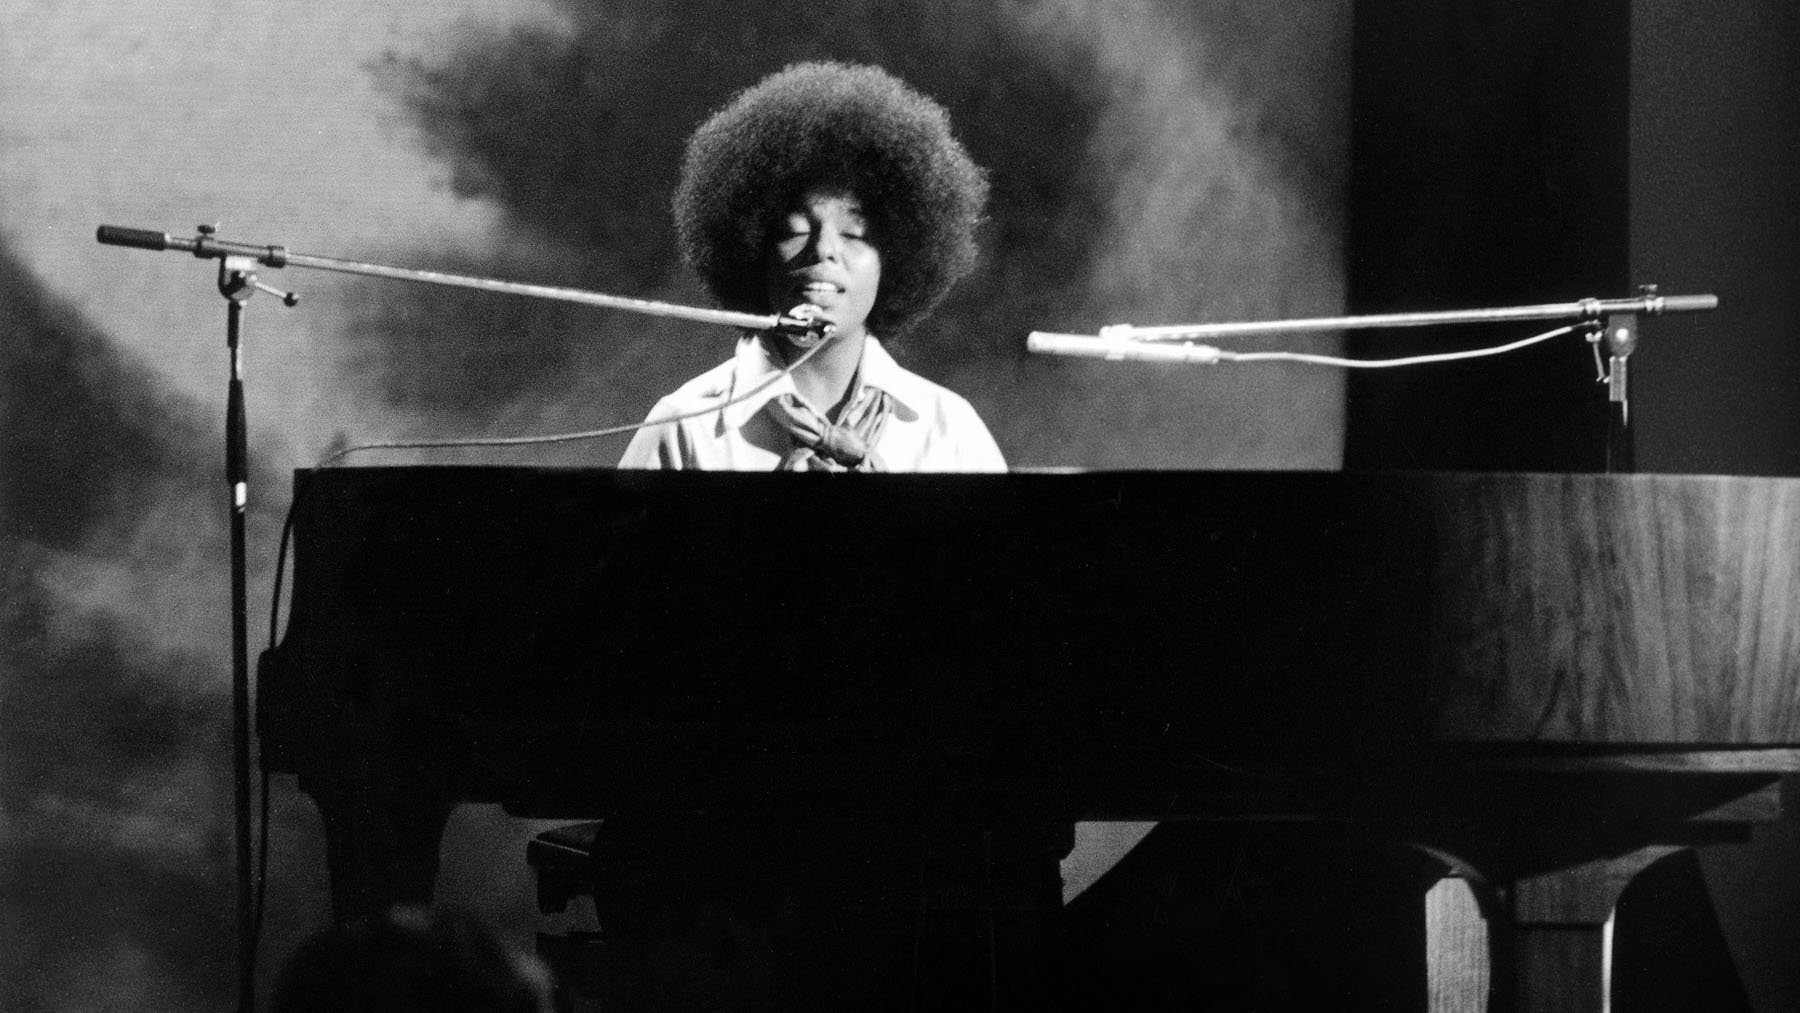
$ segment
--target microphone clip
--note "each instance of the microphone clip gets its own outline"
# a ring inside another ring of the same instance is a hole
[[[803,303],[778,316],[772,330],[786,337],[799,348],[813,348],[836,335],[836,326],[821,316],[822,308],[808,303]]]
[[[1588,323],[1586,340],[1593,352],[1597,376],[1595,381],[1607,385],[1609,402],[1618,405],[1618,417],[1621,425],[1627,425],[1629,418],[1629,358],[1636,349],[1638,342],[1638,328],[1637,315],[1632,313],[1620,313],[1601,317]],[[1601,348],[1602,344],[1607,348],[1603,361]]]

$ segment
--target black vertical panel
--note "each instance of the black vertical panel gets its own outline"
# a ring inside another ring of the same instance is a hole
[[[1356,313],[1462,309],[1632,295],[1628,274],[1629,10],[1626,0],[1444,4],[1412,0],[1358,1],[1353,56],[1351,211],[1348,257],[1349,303]],[[1603,471],[1607,465],[1608,406],[1586,343],[1572,335],[1510,355],[1447,365],[1351,373],[1348,388],[1346,466],[1352,468],[1434,468],[1516,471]],[[1382,358],[1505,343],[1556,325],[1516,324],[1353,332],[1348,346],[1359,357]]]
[[[1638,0],[1633,9],[1632,126],[1632,265],[1640,280],[1658,282],[1667,293],[1710,292],[1720,296],[1715,312],[1647,320],[1633,372],[1642,405],[1638,435],[1639,463],[1647,472],[1800,475],[1800,399],[1793,394],[1800,371],[1800,143],[1800,6],[1780,0],[1728,4]]]

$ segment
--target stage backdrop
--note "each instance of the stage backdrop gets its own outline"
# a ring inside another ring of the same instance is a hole
[[[243,0],[137,0],[107,4],[13,4],[0,24],[0,526],[4,604],[0,614],[0,1008],[220,1009],[232,992],[228,590],[221,477],[225,310],[208,261],[95,244],[101,222],[192,236],[196,223],[219,223],[222,237],[316,254],[699,303],[703,295],[673,257],[667,207],[685,134],[735,90],[796,59],[878,62],[942,101],[995,187],[980,266],[936,318],[896,349],[903,362],[969,396],[1016,467],[1336,468],[1341,455],[1342,378],[1310,367],[1165,368],[1029,357],[1028,331],[1341,313],[1349,2],[1209,2],[876,3],[453,0],[429,5],[336,0],[277,6]],[[368,440],[537,433],[639,421],[660,394],[729,355],[731,332],[557,304],[288,269],[264,279],[301,295],[297,309],[258,296],[248,310],[246,365],[252,435],[252,640],[260,643],[288,472],[335,447]],[[452,820],[440,896],[483,913],[523,944],[536,920],[522,846],[535,826],[469,807]],[[277,778],[263,980],[326,915],[326,885],[315,811]],[[358,458],[611,465],[624,443],[616,439],[537,453]],[[1072,883],[1094,876],[1107,830],[1087,827]],[[1257,345],[1331,350],[1331,339]]]

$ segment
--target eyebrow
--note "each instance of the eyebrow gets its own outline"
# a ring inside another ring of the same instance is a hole
[[[870,227],[870,217],[861,204],[855,200],[851,200],[844,205],[843,209],[845,218],[849,220],[849,223],[866,229]]]
[[[866,228],[871,227],[871,218],[861,203],[853,199],[844,204],[844,212],[846,217],[854,219],[856,223]],[[811,219],[819,216],[815,214],[813,205],[801,205],[792,208],[781,215],[779,221],[786,222],[797,217]]]

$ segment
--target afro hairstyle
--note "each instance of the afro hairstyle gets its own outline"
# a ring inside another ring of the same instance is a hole
[[[882,264],[881,283],[867,322],[870,332],[895,338],[927,315],[976,263],[975,231],[988,197],[987,179],[952,133],[944,107],[878,67],[826,62],[795,63],[742,92],[695,131],[688,144],[673,207],[681,253],[723,307],[744,312],[767,313],[786,309],[767,305],[764,258],[769,232],[810,187],[841,186],[861,202]]]

